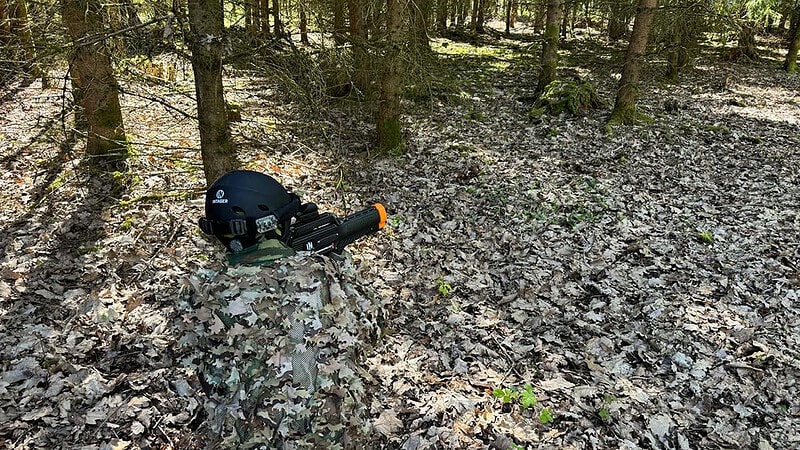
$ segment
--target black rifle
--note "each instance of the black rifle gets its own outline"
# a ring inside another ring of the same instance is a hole
[[[325,254],[330,252],[341,253],[345,247],[360,238],[376,232],[385,226],[387,215],[384,207],[379,203],[340,219],[331,213],[320,213],[316,204],[312,203],[307,203],[302,205],[300,210],[295,216],[285,238],[285,244],[297,251],[308,251]]]

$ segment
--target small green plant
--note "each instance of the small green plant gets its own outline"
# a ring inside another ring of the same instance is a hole
[[[134,217],[127,217],[122,223],[120,226],[120,230],[122,231],[126,231],[130,230],[133,226],[135,221]]]
[[[611,416],[610,411],[606,408],[604,407],[599,410],[598,414],[601,419],[606,422],[611,420]]]
[[[519,392],[512,388],[495,388],[492,392],[493,396],[499,399],[504,403],[510,403],[515,400],[519,397]]]
[[[437,283],[437,290],[442,297],[446,297],[451,293],[453,289],[451,285],[443,280],[438,278]]]
[[[394,215],[389,218],[389,223],[393,228],[397,228],[400,224],[406,220],[406,217],[402,215],[398,214],[399,215]]]
[[[554,418],[552,410],[549,408],[543,408],[540,413],[539,416],[539,421],[543,424],[548,424],[553,422]]]
[[[699,241],[705,244],[713,244],[714,240],[714,236],[709,232],[705,231],[699,233],[697,237]]]
[[[521,391],[519,395],[520,401],[521,406],[525,409],[530,408],[535,406],[538,401],[537,397],[533,391],[531,384],[526,384],[523,391]]]
[[[522,446],[514,443],[514,444],[511,445],[510,449],[513,450],[524,450],[526,449]]]

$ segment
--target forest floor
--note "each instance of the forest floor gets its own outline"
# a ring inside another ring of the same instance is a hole
[[[370,409],[378,447],[407,449],[444,448],[798,448],[800,438],[800,76],[782,73],[778,57],[752,62],[725,62],[708,52],[677,85],[661,80],[663,65],[655,56],[644,71],[639,104],[654,123],[602,132],[610,107],[579,117],[528,117],[537,70],[535,45],[525,41],[493,39],[476,46],[438,38],[433,45],[448,80],[428,85],[429,98],[405,102],[406,152],[391,156],[370,155],[371,120],[354,109],[332,107],[311,116],[268,80],[230,73],[226,93],[241,105],[243,119],[233,129],[246,167],[267,172],[320,208],[345,215],[378,200],[390,210],[389,227],[351,247],[361,274],[387,302],[386,336],[363,363],[372,376]],[[176,332],[172,324],[182,279],[225,258],[217,245],[198,232],[203,186],[196,122],[147,98],[158,94],[174,107],[192,112],[192,89],[179,70],[179,89],[123,81],[126,126],[134,152],[123,198],[114,198],[81,171],[79,145],[67,144],[61,126],[62,91],[21,84],[0,99],[0,231],[0,448],[201,448],[202,398],[175,354]],[[611,103],[624,50],[575,36],[562,54],[563,71],[594,82],[603,98]]]

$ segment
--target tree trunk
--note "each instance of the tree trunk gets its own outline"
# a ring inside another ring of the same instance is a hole
[[[11,34],[9,8],[7,0],[0,0],[0,44],[7,44],[10,40]]]
[[[542,69],[539,76],[536,92],[538,96],[543,93],[548,85],[556,79],[558,60],[559,26],[561,19],[562,10],[561,0],[549,0],[547,5],[546,16],[546,25],[543,40],[542,56],[541,60],[542,64]]]
[[[569,20],[569,11],[570,5],[564,0],[560,8],[561,12],[561,26],[560,24],[561,38],[562,40],[566,41],[567,37]],[[549,9],[549,3],[548,6]]]
[[[653,19],[657,6],[658,0],[640,0],[638,7],[622,73],[618,89],[615,105],[608,123],[633,123],[637,118],[636,114],[635,103],[642,59],[645,53],[648,39],[652,25]]]
[[[300,22],[299,24],[301,39],[301,43],[307,45],[309,44],[308,33],[308,22],[306,10],[306,6],[302,1],[299,7],[300,11],[299,12],[299,18]]]
[[[471,16],[470,29],[472,30],[476,30],[477,28],[477,24],[478,12],[480,0],[472,0],[471,5],[472,11]]]
[[[367,50],[368,32],[365,18],[366,6],[364,0],[347,0],[350,24],[350,37],[352,44],[354,71],[353,82],[355,86],[362,94],[367,95],[372,91],[371,84],[369,61]]]
[[[386,43],[388,47],[385,54],[384,69],[381,79],[381,89],[378,104],[376,121],[377,129],[378,150],[383,152],[395,150],[402,148],[402,140],[400,120],[400,94],[402,77],[400,48],[402,44],[402,35],[403,13],[406,7],[405,0],[387,0],[387,9],[386,22],[387,36]]]
[[[796,72],[798,66],[797,64],[798,50],[800,50],[800,24],[794,27],[793,36],[790,42],[787,55],[783,66],[786,71],[790,73]],[[800,7],[795,14],[800,15]]]
[[[251,21],[248,28],[252,35],[256,35],[260,32],[261,22],[261,11],[260,0],[246,0],[249,6]]]
[[[544,27],[545,23],[547,6],[547,2],[544,0],[538,0],[543,2],[534,5],[535,10],[535,14],[533,28],[534,34],[539,34]]]
[[[753,60],[758,60],[758,55],[755,37],[755,31],[756,25],[750,22],[744,22],[741,26],[739,34],[737,48],[735,54],[736,57],[743,56]]]
[[[117,169],[125,156],[125,134],[118,94],[118,85],[113,73],[110,58],[103,42],[95,38],[103,32],[103,13],[98,0],[62,0],[62,19],[73,44],[71,70],[73,82],[78,91],[78,95],[87,127],[87,142],[86,151],[88,155],[95,157],[92,162],[99,165]]]
[[[191,58],[195,82],[202,156],[205,176],[208,185],[237,166],[234,148],[231,141],[222,81],[222,61],[224,40],[223,9],[222,0],[188,0],[189,11]]]
[[[273,7],[272,11],[274,22],[274,33],[276,37],[283,36],[283,27],[280,16],[280,0],[273,0]]]
[[[336,45],[343,45],[346,41],[345,10],[345,0],[333,0],[334,26],[333,35],[334,33],[334,41]]]
[[[436,26],[437,32],[441,37],[445,33],[447,29],[448,7],[448,0],[437,0],[436,9]]]
[[[608,28],[608,39],[612,42],[616,41],[622,38],[625,34],[627,32],[629,19],[628,10],[629,5],[627,0],[611,0],[610,6]]]
[[[428,35],[428,19],[430,16],[432,5],[431,0],[412,0],[410,6],[411,43],[413,48],[417,51],[429,52],[431,50]]]
[[[505,11],[505,33],[506,35],[510,35],[511,23],[512,0],[506,0]]]
[[[11,0],[11,32],[16,38],[23,52],[25,60],[28,65],[27,72],[34,76],[40,76],[41,74],[36,61],[36,52],[29,23],[27,9],[26,0]]]
[[[484,0],[477,0],[478,4],[478,8],[476,22],[476,29],[475,27],[477,33],[485,33],[485,22],[487,2]]]
[[[259,13],[260,19],[260,30],[262,35],[265,39],[269,39],[271,36],[269,17],[270,15],[269,0],[260,0],[260,9]]]

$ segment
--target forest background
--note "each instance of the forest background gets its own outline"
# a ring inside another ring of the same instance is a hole
[[[731,1],[418,1],[402,0],[121,2],[0,0],[2,219],[0,290],[0,448],[197,448],[205,443],[201,389],[181,364],[173,326],[181,279],[224,258],[219,247],[196,230],[205,186],[235,166],[268,172],[304,198],[343,215],[373,201],[383,201],[391,212],[387,231],[352,248],[361,274],[389,304],[384,340],[364,361],[371,379],[370,419],[376,446],[391,448],[731,448],[793,448],[800,445],[798,271],[800,256],[800,157],[800,81],[797,74],[800,4],[795,0]]]

